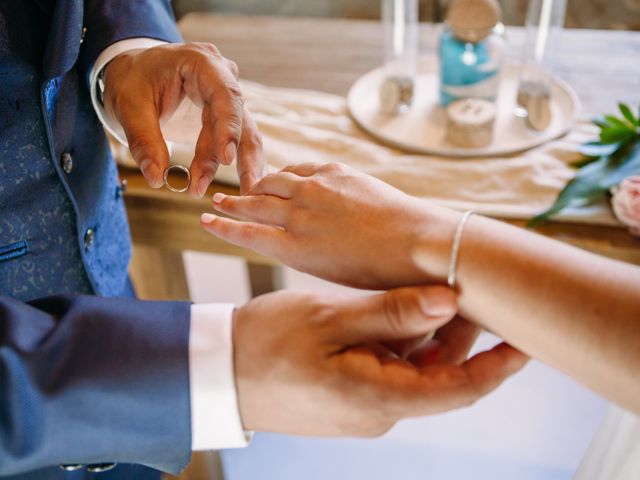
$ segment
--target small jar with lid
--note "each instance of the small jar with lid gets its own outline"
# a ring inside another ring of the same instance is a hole
[[[439,47],[440,67],[440,103],[444,107],[457,100],[468,98],[480,98],[495,102],[498,92],[501,71],[503,66],[506,48],[501,8],[496,0],[454,0],[449,9],[444,29],[441,35]]]

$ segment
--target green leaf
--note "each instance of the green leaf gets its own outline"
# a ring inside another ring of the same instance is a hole
[[[604,119],[605,118],[609,125],[618,129],[622,129],[630,131],[635,133],[634,122],[630,125],[616,117],[611,115],[605,115]]]
[[[629,130],[629,128],[625,126],[626,127],[614,127],[602,128],[600,135],[600,139],[601,143],[607,144],[620,143],[624,143],[628,142],[633,139],[637,134],[633,131]]]
[[[578,152],[586,156],[590,157],[594,157],[607,156],[612,154],[622,145],[619,143],[603,143],[599,141],[591,141],[583,144],[578,148]]]
[[[611,155],[603,156],[587,165],[580,170],[574,179],[570,181],[560,194],[551,208],[533,218],[529,223],[528,227],[534,227],[544,222],[567,207],[577,207],[586,205],[603,194],[629,176],[640,174],[640,140],[628,144],[621,148]]]
[[[627,105],[623,103],[619,103],[619,109],[625,119],[633,126],[640,126],[640,118],[635,118],[631,110]]]

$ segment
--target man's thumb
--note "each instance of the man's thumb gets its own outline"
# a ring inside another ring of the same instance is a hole
[[[347,344],[355,344],[382,341],[407,339],[426,334],[445,324],[453,318],[457,311],[457,301],[455,291],[443,286],[433,286],[431,287],[416,287],[396,289],[383,294],[366,297],[352,303],[344,310],[340,322],[338,335],[341,341]]]
[[[131,105],[117,111],[117,116],[125,132],[131,154],[140,167],[143,174],[149,185],[153,188],[160,188],[163,184],[163,173],[168,164],[169,152],[161,131],[157,113],[152,103],[148,102],[147,104],[139,103],[135,109]]]

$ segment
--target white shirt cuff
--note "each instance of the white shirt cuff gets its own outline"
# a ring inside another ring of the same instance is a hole
[[[233,361],[232,320],[235,306],[231,304],[203,304],[191,306],[191,326],[189,348],[192,447],[193,451],[238,448],[247,446],[251,438],[251,433],[244,430],[240,415],[237,398]]]
[[[91,99],[97,115],[106,130],[119,141],[124,145],[127,145],[126,137],[121,125],[107,114],[98,95],[97,83],[99,74],[106,65],[117,56],[125,52],[136,49],[150,48],[168,43],[154,39],[141,37],[122,40],[111,45],[102,52],[94,64],[89,77]]]

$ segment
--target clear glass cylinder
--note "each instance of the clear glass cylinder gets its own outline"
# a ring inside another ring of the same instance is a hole
[[[383,19],[385,84],[381,93],[383,102],[382,108],[390,114],[408,108],[411,104],[417,71],[418,49],[418,0],[382,0],[382,21]],[[394,95],[389,95],[390,91]]]
[[[517,102],[516,115],[526,118],[531,101],[542,98],[549,98],[551,93],[553,52],[560,45],[560,34],[563,28],[566,14],[567,0],[529,0],[525,28],[525,39],[522,52],[520,78]]]

